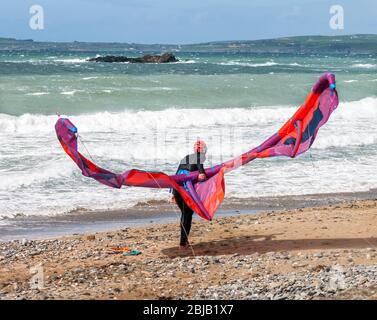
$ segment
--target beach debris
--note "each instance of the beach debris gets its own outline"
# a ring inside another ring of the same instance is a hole
[[[122,255],[125,256],[129,256],[140,255],[141,253],[141,251],[134,249],[127,251]]]
[[[119,254],[123,253],[124,256],[138,255],[141,254],[141,251],[134,249],[132,249],[128,247],[123,247],[120,246],[116,247],[111,247],[109,253],[112,254]]]
[[[114,253],[120,253],[131,250],[129,247],[122,247],[119,246],[115,247],[110,247],[111,252]]]
[[[89,235],[85,237],[87,238],[86,239],[90,241],[92,241],[96,239],[95,235]]]
[[[317,258],[322,258],[323,257],[323,253],[322,252],[318,252],[313,255],[313,256]]]

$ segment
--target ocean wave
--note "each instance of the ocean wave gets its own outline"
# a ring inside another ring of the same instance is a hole
[[[68,63],[70,64],[81,63],[87,62],[87,60],[82,58],[70,58],[66,59],[56,59],[52,60],[55,62]]]
[[[84,90],[73,90],[71,91],[64,91],[59,94],[64,95],[75,95],[75,94],[80,92],[84,92]]]
[[[273,61],[269,61],[260,63],[256,63],[240,61],[229,61],[227,62],[222,62],[218,63],[219,65],[232,66],[254,67],[264,67],[281,66],[300,67],[306,67],[303,65],[295,62],[291,63],[280,63]]]
[[[2,174],[2,178],[0,180],[0,191],[11,191],[15,190],[19,188],[26,188],[32,185],[39,185],[48,181],[54,180],[65,177],[69,176],[75,171],[75,167],[70,163],[66,161],[61,161],[53,159],[55,160],[48,163],[39,164],[40,168],[37,165],[33,168],[26,169],[21,172],[12,172],[12,171]]]
[[[81,132],[112,132],[116,131],[123,132],[135,132],[145,129],[149,130],[154,129],[177,128],[182,129],[186,128],[214,126],[260,125],[282,121],[287,119],[287,114],[293,113],[296,108],[287,106],[278,108],[257,108],[211,109],[173,109],[173,108],[157,111],[126,111],[118,113],[102,112],[89,114],[70,116],[70,118],[78,127]],[[4,114],[0,114],[0,133],[44,133],[51,132],[58,117],[45,115],[25,114],[17,117]]]
[[[337,108],[341,109],[340,115],[349,120],[354,119],[360,118],[364,119],[366,118],[377,117],[377,97],[367,97],[360,100],[347,102],[340,102],[339,107]]]
[[[18,64],[27,63],[34,64],[38,64],[42,62],[41,60],[29,59],[26,59],[22,60],[6,60],[0,61],[0,63],[11,63]]]
[[[100,77],[96,76],[91,76],[93,77],[85,77],[81,79],[83,80],[90,80],[97,79]]]
[[[227,62],[222,62],[218,63],[219,65],[232,66],[237,66],[254,67],[266,67],[278,65],[278,63],[271,61],[260,63],[243,62],[237,61],[231,61]]]
[[[47,92],[36,92],[32,93],[28,93],[25,95],[32,96],[39,96],[48,95],[51,93]]]
[[[252,126],[258,127],[268,125],[277,126],[285,122],[298,106],[270,106],[268,107],[208,109],[185,109],[173,108],[155,111],[134,111],[128,110],[118,113],[102,112],[70,116],[71,120],[76,124],[81,132],[137,132],[141,130],[162,129],[174,128],[178,129],[193,128],[203,128],[216,126],[223,127]],[[57,117],[53,115],[24,114],[20,116],[13,116],[5,114],[0,114],[0,133],[11,133],[32,134],[53,132]],[[376,119],[373,123],[377,122],[377,97],[368,97],[357,101],[341,102],[334,116],[337,119],[351,121]]]
[[[174,91],[179,90],[181,89],[170,87],[135,87],[125,87],[124,90],[129,90],[142,91],[146,92],[163,91]]]
[[[367,64],[357,63],[359,64],[354,64],[350,66],[353,68],[357,68],[368,69],[372,69],[377,67],[377,65],[375,64]]]
[[[291,66],[304,67],[306,66],[298,63],[289,63],[285,65]]]
[[[177,62],[174,63],[181,64],[192,64],[196,63],[196,61],[192,59],[188,59],[190,60],[181,60]]]
[[[370,132],[361,133],[358,131],[352,131],[347,134],[343,134],[339,135],[334,129],[333,131],[325,136],[321,135],[316,141],[313,145],[313,149],[327,149],[332,147],[335,148],[363,147],[370,145],[377,145],[377,137],[372,135]]]
[[[42,65],[49,64],[59,63],[74,64],[79,64],[87,62],[86,59],[80,58],[55,59],[53,59],[53,57],[46,57],[48,58],[35,59],[7,60],[0,61],[3,63],[13,63],[18,64],[27,63],[35,65],[39,65],[44,64]]]
[[[52,130],[51,126],[55,120],[56,121],[57,117],[55,116],[35,115],[31,114],[26,114],[19,116],[13,116],[5,114],[0,114],[0,133],[25,134],[34,132],[39,133],[51,132]]]

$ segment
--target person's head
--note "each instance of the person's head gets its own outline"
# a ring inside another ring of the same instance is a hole
[[[202,140],[199,139],[195,142],[194,147],[194,152],[197,153],[206,153],[207,151],[207,147],[206,143]]]

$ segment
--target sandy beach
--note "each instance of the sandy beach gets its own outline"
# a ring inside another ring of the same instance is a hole
[[[40,240],[17,240],[0,243],[0,299],[7,299],[232,299],[377,299],[377,200],[358,200],[338,204],[300,209],[219,217],[210,223],[200,220],[194,221],[191,237],[191,247],[184,253],[178,247],[179,226],[178,222],[87,234],[80,234],[60,238]],[[116,254],[110,249],[116,245],[142,251],[138,256],[125,256],[121,253]],[[34,267],[43,275],[43,287],[33,287],[30,281]]]

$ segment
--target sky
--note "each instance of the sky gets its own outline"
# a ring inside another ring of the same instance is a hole
[[[377,0],[204,0],[63,0],[0,0],[0,37],[8,37],[20,39],[32,39],[40,41],[83,41],[145,43],[171,43],[178,44],[228,40],[250,40],[302,35],[334,35],[364,33],[377,33]],[[331,5],[341,5],[344,10],[344,30],[334,30],[329,27],[330,11]],[[42,6],[44,11],[44,30],[34,30],[30,28],[29,22],[32,15],[29,11],[31,6],[36,4]]]

